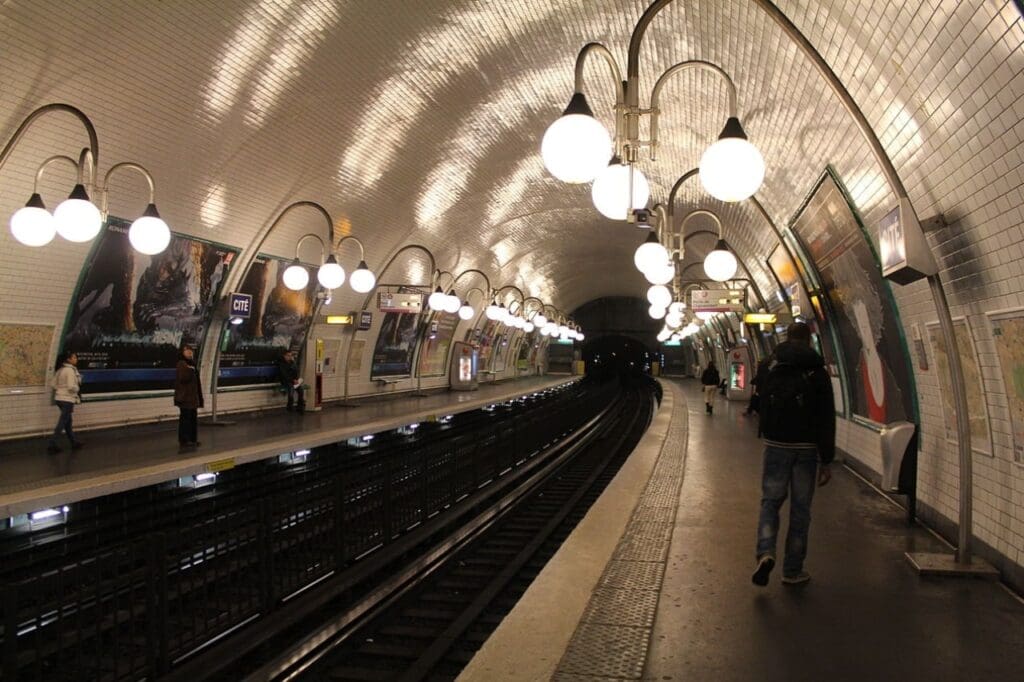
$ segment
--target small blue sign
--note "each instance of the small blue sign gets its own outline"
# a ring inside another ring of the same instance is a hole
[[[247,319],[251,316],[253,296],[249,294],[239,293],[234,292],[230,294],[230,303],[229,312],[232,317]]]

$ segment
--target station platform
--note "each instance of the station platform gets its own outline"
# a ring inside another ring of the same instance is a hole
[[[458,679],[465,682],[504,680],[712,680],[717,681],[1020,680],[1024,664],[1024,601],[996,581],[919,577],[903,556],[906,551],[951,551],[943,542],[923,528],[907,526],[905,511],[837,462],[831,483],[815,492],[806,569],[813,579],[803,586],[782,586],[779,566],[764,589],[751,584],[760,493],[762,446],[756,436],[756,417],[743,417],[746,404],[718,399],[714,416],[707,416],[696,380],[663,380],[665,398],[649,430],[620,473]],[[779,549],[781,553],[789,505],[783,507]]]
[[[344,407],[329,404],[323,410],[297,414],[280,410],[229,415],[232,424],[212,426],[201,418],[199,430],[200,448],[179,448],[176,421],[90,431],[84,449],[64,452],[47,454],[47,437],[0,443],[0,517],[8,517],[142,487],[210,471],[218,471],[296,450],[340,442],[350,438],[389,430],[436,417],[474,410],[580,380],[568,375],[546,375],[483,385],[478,390],[463,392],[446,391],[421,396],[405,395]]]

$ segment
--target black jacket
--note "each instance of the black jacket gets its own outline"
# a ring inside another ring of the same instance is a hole
[[[809,377],[813,394],[814,413],[812,419],[800,419],[795,414],[792,420],[782,419],[785,433],[772,433],[771,424],[779,422],[769,417],[770,405],[763,400],[760,413],[763,435],[766,442],[775,442],[783,445],[800,443],[816,445],[821,463],[828,464],[835,458],[835,412],[831,380],[824,366],[823,359],[812,349],[806,345],[784,342],[776,348],[771,365],[786,364],[810,370]],[[759,391],[763,393],[765,387],[763,379],[759,384]]]
[[[701,383],[705,386],[718,386],[720,382],[720,377],[719,373],[715,367],[711,366],[705,369],[701,377]]]
[[[278,361],[279,382],[286,387],[291,387],[299,377],[297,362],[286,362],[283,358]]]

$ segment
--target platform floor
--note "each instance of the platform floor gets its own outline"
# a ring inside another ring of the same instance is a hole
[[[480,386],[479,390],[466,392],[440,392],[422,396],[405,394],[347,407],[328,405],[325,409],[300,415],[282,409],[229,415],[221,419],[235,422],[227,426],[212,426],[206,419],[200,418],[198,448],[181,449],[177,441],[177,420],[82,433],[86,447],[73,453],[67,449],[66,439],[62,439],[63,452],[52,455],[46,453],[47,438],[34,438],[0,443],[0,518],[146,486],[210,470],[218,470],[292,451],[343,441],[351,437],[384,431],[431,418],[471,410],[578,380],[566,375],[525,378]]]
[[[813,581],[802,587],[783,586],[777,568],[767,589],[750,584],[760,493],[761,448],[753,419],[741,416],[746,404],[719,401],[714,416],[707,417],[696,381],[665,381],[671,420],[661,410],[624,477],[636,479],[640,469],[654,475],[641,487],[636,480],[605,495],[466,669],[462,680],[608,680],[612,679],[745,681],[896,680],[1024,680],[1024,602],[994,581],[919,577],[903,557],[906,551],[949,551],[923,528],[908,528],[904,512],[842,466],[835,466],[833,482],[816,492],[807,563]],[[590,592],[585,604],[575,597],[584,590]],[[674,506],[664,499],[674,489]],[[661,452],[651,455],[654,439]]]

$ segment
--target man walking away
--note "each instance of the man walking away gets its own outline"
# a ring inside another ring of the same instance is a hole
[[[787,341],[776,347],[773,363],[760,388],[760,422],[765,444],[762,480],[762,497],[756,547],[757,565],[751,582],[764,587],[774,566],[781,505],[790,493],[790,521],[786,539],[782,582],[787,585],[799,585],[811,580],[803,566],[807,551],[811,504],[815,485],[824,486],[831,479],[830,466],[835,452],[835,415],[831,383],[822,359],[810,346],[810,328],[799,321],[788,326]]]
[[[708,365],[701,377],[701,382],[703,386],[706,406],[706,412],[709,416],[713,414],[713,408],[715,397],[715,392],[718,388],[720,381],[720,376],[713,360],[710,360]]]
[[[761,360],[758,364],[755,375],[751,382],[752,389],[751,396],[748,406],[742,415],[747,416],[755,412],[760,412],[759,408],[760,398],[760,386],[764,381],[767,375],[770,362],[768,358]]]
[[[305,410],[304,388],[293,353],[290,349],[284,353],[278,364],[279,379],[283,387],[287,392],[287,410],[292,411],[296,408],[301,415]]]

